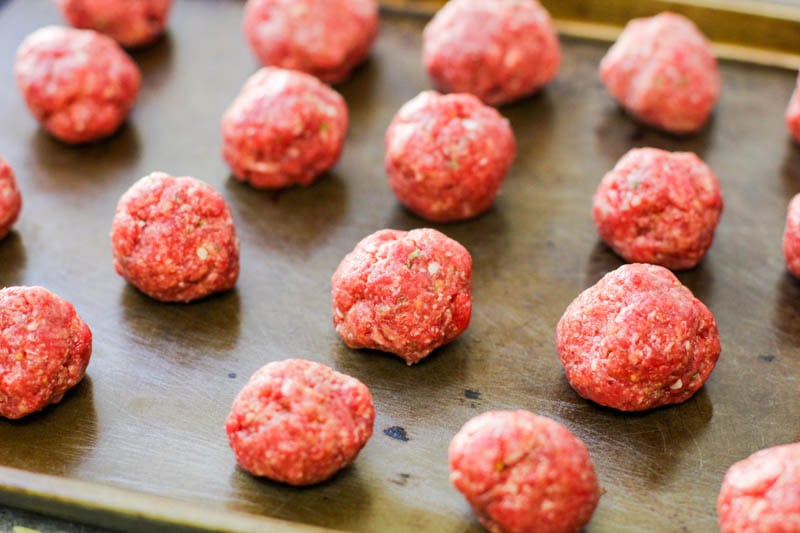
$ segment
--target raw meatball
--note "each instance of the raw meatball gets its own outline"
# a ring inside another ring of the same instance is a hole
[[[468,251],[456,241],[435,230],[426,228],[409,231],[382,230],[366,237],[342,260],[332,278],[333,324],[346,345],[352,348],[366,348],[390,352],[403,358],[409,365],[419,362],[434,350],[458,337],[468,326],[471,315],[471,292],[472,260]]]
[[[435,85],[444,92],[467,92],[475,95],[488,104],[499,105],[517,100],[535,92],[555,77],[560,66],[561,52],[554,25],[546,9],[537,0],[450,0],[429,22],[423,33],[423,60],[428,73]]]
[[[66,143],[83,143],[97,141],[114,133],[125,120],[137,97],[141,79],[137,66],[111,38],[91,30],[83,30],[54,26],[48,26],[34,32],[25,39],[17,51],[15,70],[17,83],[29,109],[36,119],[55,137]]]
[[[676,134],[687,134],[702,129],[717,101],[720,90],[720,77],[716,61],[708,41],[691,20],[677,14],[666,12],[653,17],[631,20],[601,62],[600,77],[611,95],[633,116],[639,121]]]
[[[226,421],[226,430],[230,444],[241,467],[253,474],[292,485],[309,485],[322,482],[353,462],[372,434],[375,412],[370,391],[364,384],[355,378],[335,371],[323,364],[299,359],[268,363],[254,374],[235,399]]]
[[[48,405],[60,402],[66,392],[80,382],[84,375],[92,353],[92,335],[88,326],[77,314],[72,304],[44,288],[36,287],[8,287],[0,290],[0,416],[11,419],[17,419],[43,409]]]
[[[6,161],[0,156],[0,239],[6,236],[17,219],[21,210],[22,200],[13,171]]]
[[[57,0],[63,16],[73,27],[96,30],[109,36],[125,47],[135,47],[150,44],[162,33],[166,25],[171,5],[171,0]]]
[[[589,522],[601,495],[593,465],[584,443],[557,421],[522,410],[512,411],[490,411],[477,416],[467,422],[451,441],[449,448],[450,478],[455,487],[466,497],[481,524],[490,531],[508,533],[559,533],[576,532]]]
[[[785,114],[786,125],[789,132],[796,142],[800,143],[800,75],[799,73],[795,89],[792,95]]]
[[[602,405],[625,411],[639,411],[686,401],[705,383],[714,367],[721,350],[716,322],[710,311],[668,270],[661,266],[642,264],[628,264],[608,273],[597,284],[581,293],[568,307],[557,325],[556,346],[568,380],[579,395]]]
[[[800,193],[790,201],[787,212],[786,223],[783,236],[782,247],[785,260],[788,270],[796,277],[800,278]]]
[[[245,6],[244,32],[252,49],[264,66],[276,66],[306,72],[327,83],[339,83],[349,77],[352,70],[366,59],[377,33],[379,24],[377,3],[373,0],[248,0]]]
[[[602,240],[626,261],[658,264],[674,270],[693,268],[702,260],[710,246],[723,208],[723,201],[718,180],[710,168],[693,153],[683,152],[672,153],[654,148],[631,149],[602,180],[594,196],[592,217]]]
[[[232,288],[237,280],[239,272],[239,242],[228,206],[220,194],[209,185],[191,177],[175,177],[156,171],[138,181],[120,198],[112,225],[111,236],[115,271],[151,298],[167,302],[187,302]]]
[[[335,91],[312,76],[299,72],[265,66],[250,77],[235,100],[224,113],[222,120],[223,155],[236,178],[258,188],[274,189],[296,185],[309,185],[321,174],[335,165],[341,154],[348,126],[348,111],[344,99]]]
[[[718,520],[721,533],[795,533],[800,531],[800,443],[793,443],[761,450],[730,467],[723,480],[717,503]]]
[[[483,104],[474,96],[467,94],[442,95],[433,91],[425,91],[401,107],[388,128],[385,139],[385,167],[390,185],[399,201],[416,214],[430,221],[439,222],[457,221],[474,217],[491,207],[516,155],[515,138],[508,121],[493,108]]]

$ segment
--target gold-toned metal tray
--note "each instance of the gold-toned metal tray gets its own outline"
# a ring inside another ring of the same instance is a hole
[[[800,440],[800,284],[786,273],[779,247],[788,199],[800,190],[800,148],[788,140],[782,116],[797,73],[740,62],[722,62],[723,94],[710,125],[695,137],[675,138],[638,126],[616,107],[597,79],[596,69],[608,43],[563,36],[564,63],[558,77],[540,94],[502,109],[517,135],[519,155],[494,208],[474,221],[435,226],[468,247],[474,257],[474,315],[465,335],[412,368],[394,356],[345,348],[331,326],[329,279],[341,258],[365,235],[385,227],[405,229],[428,225],[397,205],[383,172],[383,134],[397,108],[430,85],[420,62],[420,33],[426,19],[383,11],[381,32],[370,60],[338,88],[350,105],[351,126],[343,157],[334,170],[311,187],[263,193],[231,180],[220,155],[219,117],[257,64],[240,33],[242,0],[176,0],[168,35],[152,47],[132,53],[145,75],[140,99],[127,125],[111,139],[92,146],[66,147],[42,133],[26,110],[12,77],[15,46],[32,30],[60,19],[50,0],[9,0],[0,6],[0,150],[15,169],[24,198],[23,214],[11,235],[0,242],[0,285],[41,284],[72,301],[94,332],[94,354],[85,380],[58,405],[21,421],[0,421],[0,503],[120,529],[269,531],[317,526],[360,531],[479,531],[468,505],[448,482],[447,444],[467,419],[488,409],[525,408],[560,420],[587,443],[606,492],[589,527],[589,532],[714,531],[715,499],[726,467],[762,447]],[[554,348],[554,327],[572,298],[622,262],[598,241],[590,216],[591,197],[602,176],[628,148],[645,145],[698,152],[719,175],[726,205],[713,247],[699,268],[678,275],[717,316],[724,348],[719,363],[706,386],[686,404],[639,414],[618,413],[581,400],[567,384]],[[290,357],[314,358],[361,379],[373,390],[377,411],[375,434],[354,464],[320,486],[299,489],[255,479],[237,468],[222,427],[233,398],[252,372],[269,361]],[[188,305],[165,305],[142,296],[114,273],[108,236],[117,198],[138,178],[154,170],[197,176],[220,190],[230,204],[242,243],[242,275],[234,291]],[[783,6],[788,24],[800,21],[791,6]],[[740,28],[767,36],[773,31],[754,25]],[[661,3],[631,0],[627,8]],[[596,11],[575,12],[583,22]]]

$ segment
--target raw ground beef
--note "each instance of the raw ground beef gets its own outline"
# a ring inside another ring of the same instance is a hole
[[[337,332],[348,347],[386,351],[399,356],[411,365],[428,356],[434,349],[455,339],[468,327],[471,314],[471,256],[463,246],[436,230],[424,228],[410,231],[382,230],[366,237],[342,260],[332,278],[333,323]]]
[[[114,133],[126,119],[138,95],[141,79],[138,67],[113,39],[94,31],[54,26],[48,26],[31,33],[21,44],[16,54],[15,71],[17,84],[31,113],[49,133],[65,143],[76,144],[97,141]]]
[[[467,422],[451,441],[449,448],[450,480],[467,499],[480,523],[491,532],[514,533],[575,533],[588,523],[598,503],[601,494],[594,468],[585,445],[565,427],[556,421],[522,410],[512,411],[490,411],[477,416]]]
[[[231,446],[241,467],[253,474],[292,485],[308,485],[322,482],[353,462],[372,434],[375,414],[370,390],[357,379],[335,371],[323,364],[299,359],[268,363],[254,374],[235,399],[226,421],[226,432]]]
[[[639,411],[686,401],[698,391],[709,377],[719,356],[721,348],[716,322],[710,311],[665,267],[646,264],[627,264],[609,273],[595,285],[582,292],[568,307],[557,325],[556,347],[570,384],[580,396],[602,405],[625,411]]]

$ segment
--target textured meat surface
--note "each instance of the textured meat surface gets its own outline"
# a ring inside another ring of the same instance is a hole
[[[65,19],[74,27],[84,29],[91,29],[106,34],[125,47],[135,47],[150,44],[161,34],[166,26],[172,0],[56,0]]]
[[[560,67],[561,51],[557,35],[550,15],[536,0],[451,0],[434,16],[423,32],[423,60],[428,73],[437,88],[445,92],[465,92],[473,94],[488,104],[495,105],[512,102],[535,92],[555,77]]]
[[[424,91],[401,107],[391,122],[385,137],[385,167],[391,187],[399,201],[416,214],[428,220],[438,222],[456,221],[475,217],[492,206],[516,154],[514,134],[507,119],[472,95],[466,94],[442,95],[433,91]]]
[[[789,271],[796,277],[800,278],[800,194],[793,197],[788,206],[786,221],[782,242],[782,248],[786,264]]]
[[[721,82],[717,64],[709,42],[691,21],[682,15],[666,12],[653,17],[631,20],[601,62],[600,77],[611,95],[632,115],[639,121],[676,134],[688,134],[701,129],[707,121],[719,97]]]
[[[256,187],[272,189],[296,185],[309,185],[321,174],[335,165],[341,154],[348,127],[348,111],[344,99],[335,91],[311,76],[300,72],[265,66],[250,77],[235,100],[224,113],[222,120],[223,154],[235,177]]]
[[[792,443],[760,450],[729,468],[722,482],[717,504],[718,520],[721,533],[795,533],[800,531],[800,443]]]
[[[349,347],[381,350],[399,355],[410,365],[426,357],[436,348],[453,340],[467,328],[471,314],[471,294],[472,260],[468,251],[456,241],[435,230],[426,228],[409,231],[382,230],[366,237],[342,260],[332,278],[333,323],[338,334]]]
[[[595,285],[582,292],[568,307],[557,325],[556,346],[568,380],[578,394],[599,404],[625,411],[638,411],[686,401],[705,383],[716,364],[721,348],[716,322],[710,311],[666,268],[654,265],[628,264],[610,272]]]
[[[619,255],[627,261],[658,264],[674,270],[694,268],[702,259],[713,242],[713,236],[723,208],[723,201],[718,180],[710,168],[692,152],[670,152],[652,148],[631,149],[602,180],[594,196],[592,216],[600,237]]]
[[[228,206],[220,194],[210,186],[197,179],[189,177],[174,177],[157,171],[139,180],[120,198],[112,225],[111,234],[114,267],[119,274],[143,292],[156,300],[174,302],[186,302],[232,288],[239,275],[239,242]]]
[[[379,24],[377,3],[373,0],[248,0],[245,6],[244,32],[252,49],[264,66],[274,66],[306,72],[327,83],[338,83],[348,78],[354,68],[366,59],[378,31]]]
[[[466,423],[451,441],[449,448],[450,475],[451,481],[470,503],[480,523],[490,531],[509,533],[559,533],[576,532],[589,522],[601,495],[593,465],[585,445],[565,427],[554,420],[525,411],[490,411],[477,416]]]
[[[86,323],[82,321],[71,304],[43,287],[8,287],[0,290],[0,416],[12,419],[18,419],[60,401],[66,392],[80,382],[84,375],[92,353],[92,334]]]
[[[114,133],[125,120],[137,97],[141,80],[138,67],[113,39],[94,31],[54,26],[48,26],[31,33],[21,44],[17,52],[15,66],[16,81],[30,111],[46,130],[63,142],[76,144],[97,141]]]
[[[372,434],[375,413],[369,389],[357,379],[335,371],[322,364],[299,359],[289,359],[267,364],[253,375],[234,401],[226,423],[226,430],[230,444],[241,467],[255,475],[294,485],[308,485],[322,482],[353,462]]]
[[[22,197],[17,185],[15,176],[9,164],[0,156],[0,239],[6,236],[18,218],[22,205]]]

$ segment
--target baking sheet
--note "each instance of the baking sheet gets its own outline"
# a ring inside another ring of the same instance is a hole
[[[220,156],[219,117],[257,65],[240,32],[242,1],[206,0],[176,1],[168,35],[154,46],[132,54],[145,76],[140,98],[128,124],[110,140],[86,147],[63,146],[41,131],[27,112],[12,79],[14,49],[27,33],[60,18],[49,0],[12,0],[0,10],[0,153],[15,169],[24,200],[22,216],[10,236],[0,242],[0,285],[42,284],[71,301],[94,332],[94,353],[86,379],[57,406],[18,422],[0,421],[0,465],[78,482],[88,499],[108,487],[173,498],[223,514],[231,510],[307,524],[362,531],[478,531],[468,505],[448,482],[447,444],[468,418],[491,409],[526,408],[559,420],[587,443],[605,493],[587,531],[710,531],[715,529],[715,499],[726,467],[762,447],[800,440],[800,284],[785,273],[779,246],[788,202],[800,189],[800,148],[789,141],[781,118],[797,73],[736,63],[722,63],[723,95],[709,127],[696,137],[676,138],[639,127],[617,109],[596,78],[596,67],[608,45],[564,37],[564,62],[558,78],[539,95],[501,109],[514,127],[520,153],[494,208],[474,221],[434,226],[466,245],[474,257],[474,314],[464,336],[412,368],[389,354],[348,350],[331,326],[329,280],[340,259],[364,236],[379,229],[430,226],[399,207],[387,185],[382,165],[384,132],[397,108],[429,85],[418,56],[423,19],[384,14],[375,52],[350,81],[337,86],[351,108],[351,126],[343,158],[334,170],[310,188],[260,192],[232,180]],[[636,145],[695,151],[719,174],[726,205],[712,250],[698,269],[678,274],[718,319],[724,352],[707,385],[686,404],[641,414],[620,414],[582,400],[568,386],[555,353],[553,328],[572,298],[622,262],[598,242],[590,216],[591,197],[601,177],[625,151]],[[375,433],[354,465],[320,486],[298,489],[256,479],[237,469],[222,427],[232,400],[251,373],[266,362],[298,356],[323,362],[363,380],[372,389],[377,409]],[[242,275],[234,291],[189,305],[159,304],[141,295],[113,272],[108,234],[117,199],[136,179],[154,170],[199,177],[219,189],[230,204],[241,240]],[[24,481],[0,493],[0,501],[19,503]],[[50,507],[45,483],[35,497],[45,512]],[[124,513],[125,498],[109,503]]]

